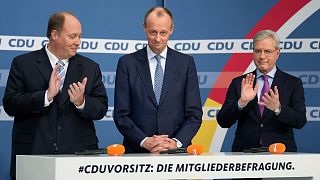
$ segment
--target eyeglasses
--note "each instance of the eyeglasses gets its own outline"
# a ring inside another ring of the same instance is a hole
[[[277,50],[279,49],[271,50],[264,50],[254,49],[253,51],[254,55],[256,55],[260,56],[262,53],[263,52],[265,56],[270,56]]]

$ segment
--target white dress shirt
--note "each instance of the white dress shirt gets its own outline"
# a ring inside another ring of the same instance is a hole
[[[54,69],[57,64],[57,63],[59,60],[54,54],[50,52],[48,48],[48,44],[46,44],[45,47],[46,52],[48,56],[50,63],[53,69]],[[44,107],[48,107],[53,101],[54,100],[49,101],[47,96],[48,90],[46,90],[45,95],[44,103]],[[68,64],[69,66],[69,61],[70,60],[66,59],[61,61],[65,62],[64,63],[65,72],[67,75]],[[82,105],[78,106],[75,105],[77,109],[83,109],[85,104],[85,99],[84,102]]]
[[[157,64],[157,59],[156,61],[155,56],[158,54],[156,54],[151,50],[149,46],[147,46],[147,53],[149,64],[150,71],[152,83],[153,88],[154,88],[154,84],[155,72]],[[160,60],[163,71],[163,75],[165,71],[166,58],[167,56],[167,46],[159,55],[161,56],[161,60]]]
[[[154,88],[154,84],[155,72],[157,64],[157,59],[156,61],[155,57],[157,54],[152,51],[148,45],[147,46],[147,53],[149,64],[150,71],[152,83],[153,88]],[[159,55],[161,56],[161,58],[160,62],[163,70],[163,75],[165,71],[166,58],[167,56],[167,46]],[[175,138],[171,138],[176,141],[177,147],[177,148],[181,148],[182,147],[182,143],[177,139]],[[143,147],[143,145],[144,141],[149,137],[146,137],[141,141],[140,146]]]

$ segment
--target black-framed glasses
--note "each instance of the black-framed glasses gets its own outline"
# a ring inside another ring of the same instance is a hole
[[[262,52],[266,55],[264,56],[270,56],[277,50],[279,49],[271,50],[266,50],[254,49],[253,52],[254,54],[259,56],[263,53]]]

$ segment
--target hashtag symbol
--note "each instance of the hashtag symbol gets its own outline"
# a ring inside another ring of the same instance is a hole
[[[80,166],[78,171],[80,172],[78,173],[82,173],[84,169],[84,166]]]

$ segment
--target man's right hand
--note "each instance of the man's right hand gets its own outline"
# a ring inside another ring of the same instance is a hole
[[[254,99],[257,93],[258,89],[258,84],[257,82],[254,88],[253,87],[254,82],[255,78],[255,74],[254,76],[251,72],[250,74],[247,74],[245,78],[242,79],[241,88],[241,96],[238,102],[240,106],[246,106],[250,101]]]
[[[60,82],[61,78],[62,77],[58,76],[58,70],[60,66],[60,64],[59,64],[55,66],[51,74],[50,80],[49,83],[48,91],[47,95],[49,103],[51,101],[52,101],[55,96],[59,93],[60,87]]]
[[[168,137],[168,135],[155,135],[151,137],[149,137],[144,141],[143,146],[146,149],[152,153],[158,153],[161,151],[163,151],[171,149],[177,148],[176,143],[176,141]]]

